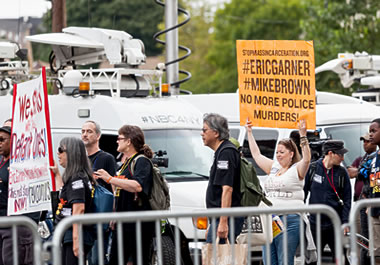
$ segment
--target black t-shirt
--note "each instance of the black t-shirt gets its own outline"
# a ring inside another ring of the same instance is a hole
[[[9,173],[8,169],[9,165],[9,159],[5,162],[2,156],[0,158],[0,207],[0,216],[7,216],[7,212],[8,194],[8,187]]]
[[[89,158],[91,162],[93,171],[95,172],[99,169],[103,169],[108,172],[111,176],[115,176],[116,172],[116,162],[114,157],[110,154],[102,150],[99,150],[99,151],[89,156]],[[112,188],[111,184],[107,184],[104,180],[98,178],[97,182],[101,185],[106,188],[111,192],[112,192]]]
[[[68,180],[61,189],[59,195],[59,204],[57,212],[57,219],[58,221],[68,216],[72,216],[72,210],[73,204],[78,203],[85,203],[85,213],[91,213],[92,200],[91,195],[92,185],[88,177],[83,172],[79,172]],[[91,226],[84,226],[84,243],[87,245],[92,245],[94,240],[93,235],[93,231]],[[63,243],[72,242],[72,228],[71,228],[65,232]]]
[[[222,190],[223,192],[222,186],[229,186],[233,188],[232,196],[231,207],[236,207],[241,206],[240,201],[241,201],[240,184],[240,155],[236,148],[230,141],[226,140],[219,147],[216,151],[214,157],[214,161],[210,171],[210,177],[207,189],[206,196],[206,204],[207,208],[221,208]]]
[[[150,195],[153,181],[152,174],[152,166],[150,161],[145,157],[141,157],[136,160],[133,172],[134,172],[133,177],[131,167],[133,163],[131,161],[127,166],[120,175],[128,179],[132,180],[136,180],[142,187],[142,191],[136,194],[127,191],[122,189],[116,192],[116,212],[130,211],[151,210],[148,197]]]

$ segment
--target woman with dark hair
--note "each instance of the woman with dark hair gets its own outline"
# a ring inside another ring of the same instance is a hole
[[[262,155],[252,133],[252,124],[249,120],[246,125],[250,150],[253,158],[259,167],[268,175],[263,184],[267,197],[275,207],[282,206],[304,206],[304,201],[303,182],[308,170],[311,158],[311,154],[306,134],[307,134],[306,122],[302,119],[299,124],[300,144],[302,152],[302,160],[296,145],[292,139],[283,139],[278,142],[276,153],[276,161]],[[286,216],[287,220],[287,233],[288,259],[287,264],[292,265],[294,264],[294,258],[300,239],[299,233],[300,231],[300,216],[297,214],[290,214]],[[275,265],[279,265],[286,264],[284,260],[283,235],[280,234],[274,238],[270,248],[270,264]],[[263,253],[264,264],[267,265],[266,249],[264,246]],[[284,216],[279,217],[284,221]]]
[[[92,201],[91,194],[92,186],[97,184],[92,176],[92,171],[83,142],[79,139],[72,137],[66,137],[61,140],[58,149],[58,162],[65,170],[61,177],[57,165],[52,168],[56,181],[57,191],[59,188],[59,201],[58,208],[56,212],[56,223],[65,217],[73,215],[77,215],[91,212]],[[94,242],[94,230],[89,226],[83,226],[83,233],[79,235],[79,228],[78,224],[73,224],[72,228],[66,231],[64,235],[62,252],[63,264],[78,264],[79,260],[79,254],[83,254],[86,257]],[[79,253],[79,237],[83,235],[84,249],[84,253]]]
[[[119,130],[119,136],[117,139],[118,146],[117,151],[122,153],[126,158],[119,170],[116,177],[110,176],[106,171],[101,169],[95,172],[95,178],[100,178],[113,185],[116,203],[116,212],[135,211],[152,210],[149,201],[149,196],[151,191],[153,180],[152,176],[153,170],[150,159],[153,157],[153,153],[149,146],[145,144],[145,140],[143,132],[139,127],[130,125],[124,125]],[[123,251],[125,259],[130,264],[137,264],[136,253],[136,228],[134,223],[128,223],[123,225],[123,231],[124,247]],[[143,264],[149,264],[149,257],[150,247],[154,232],[154,222],[144,222],[141,229],[142,237],[142,254]],[[116,233],[114,233],[111,250],[111,257],[110,264],[118,264],[118,257],[117,253],[118,249],[117,242]]]

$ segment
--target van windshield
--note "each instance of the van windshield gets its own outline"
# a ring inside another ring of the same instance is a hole
[[[209,175],[210,168],[212,164],[213,152],[209,147],[204,146],[200,134],[200,130],[166,130],[145,130],[144,133],[146,142],[152,149],[156,153],[160,151],[165,152],[167,154],[160,157],[164,158],[168,158],[168,168],[160,167],[161,172],[165,174],[167,179],[171,181],[194,180],[206,180]]]

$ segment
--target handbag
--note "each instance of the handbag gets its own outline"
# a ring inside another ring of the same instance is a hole
[[[93,185],[91,194],[92,200],[92,212],[97,213],[113,212],[114,197],[112,193],[108,190],[99,184],[95,185]],[[108,226],[108,223],[104,223],[103,226],[103,230],[107,230]]]
[[[272,243],[273,239],[272,215],[262,214],[257,215],[253,215],[246,218],[243,224],[241,234],[237,237],[236,241],[241,244],[248,244],[249,241],[251,247],[264,245],[267,243]],[[258,207],[263,208],[269,207],[265,203],[261,202]],[[248,218],[250,218],[250,223],[248,222]]]
[[[217,237],[215,241],[216,253],[214,258],[214,249],[212,243],[208,243],[202,246],[202,265],[233,265],[232,248],[234,248],[234,265],[247,265],[247,260],[248,248],[246,244],[237,244],[231,245],[227,238],[227,244],[219,244],[219,237]]]

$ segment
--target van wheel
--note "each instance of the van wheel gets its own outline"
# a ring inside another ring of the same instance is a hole
[[[168,236],[163,236],[161,237],[162,247],[162,258],[163,264],[168,265],[175,265],[176,260],[175,257],[175,246],[173,240]],[[159,263],[158,259],[159,261],[157,250],[157,242],[155,238],[154,237],[152,245],[151,260],[151,264],[154,265],[158,265]]]

